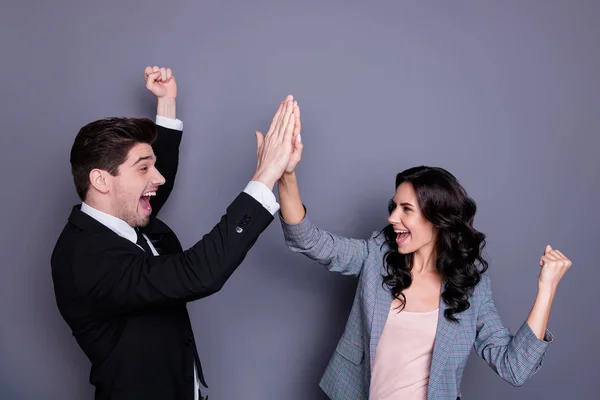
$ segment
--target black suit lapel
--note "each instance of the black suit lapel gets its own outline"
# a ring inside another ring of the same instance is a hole
[[[149,223],[147,226],[140,229],[150,240],[157,251],[160,255],[179,252],[183,251],[180,243],[177,237],[171,229],[163,222],[157,218],[151,218]]]
[[[163,222],[155,217],[151,217],[149,224],[145,227],[139,229],[142,233],[146,234],[159,254],[166,254],[179,252],[183,251],[182,247],[177,237],[171,229]],[[73,208],[68,221],[83,231],[101,231],[114,234],[114,232],[93,218],[81,211],[81,205],[76,205]]]

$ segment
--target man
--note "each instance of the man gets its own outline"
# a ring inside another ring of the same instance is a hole
[[[257,132],[257,168],[250,183],[227,208],[219,223],[190,249],[183,251],[178,238],[167,225],[155,217],[171,193],[178,166],[178,150],[182,134],[182,122],[176,118],[176,81],[170,69],[148,66],[145,71],[146,86],[158,99],[156,124],[148,119],[112,118],[95,121],[81,128],[71,149],[71,163],[75,186],[83,204],[74,207],[53,251],[51,262],[56,301],[61,314],[70,327],[78,343],[91,362],[90,382],[95,386],[95,400],[145,399],[201,399],[198,381],[206,387],[185,303],[217,293],[240,264],[263,230],[270,224],[279,208],[272,191],[291,158],[297,118],[293,112],[298,109],[290,95],[281,103],[265,136]]]

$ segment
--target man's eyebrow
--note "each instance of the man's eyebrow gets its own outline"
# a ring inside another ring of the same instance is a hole
[[[143,161],[151,159],[156,159],[155,156],[144,156],[146,157],[141,157],[136,160],[132,165],[133,166],[134,166],[138,163],[142,161]]]

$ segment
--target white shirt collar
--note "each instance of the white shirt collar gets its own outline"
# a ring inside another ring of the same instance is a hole
[[[82,202],[81,211],[85,213],[118,234],[118,235],[127,239],[134,243],[137,243],[137,234],[134,228],[123,220],[101,211],[94,208]]]

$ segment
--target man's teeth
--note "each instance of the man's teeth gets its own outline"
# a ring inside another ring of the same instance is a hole
[[[156,192],[146,192],[148,193],[144,193],[143,196],[155,196],[156,194]]]

